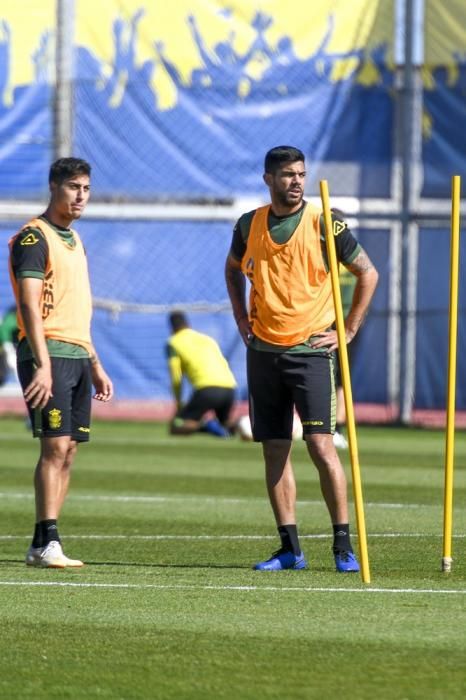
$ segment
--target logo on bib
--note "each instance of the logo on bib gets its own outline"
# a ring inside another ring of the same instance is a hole
[[[35,234],[31,232],[21,240],[20,245],[22,246],[33,245],[39,242],[39,238],[35,236]]]
[[[334,220],[333,223],[333,230],[334,236],[337,236],[341,234],[347,227],[347,226],[346,222],[343,222],[338,220]]]

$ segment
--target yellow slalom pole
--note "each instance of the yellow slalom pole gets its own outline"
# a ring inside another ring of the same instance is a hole
[[[455,424],[456,370],[457,342],[458,290],[459,262],[460,210],[460,193],[461,177],[457,175],[452,177],[451,241],[450,260],[450,288],[448,374],[447,397],[447,413],[445,463],[444,494],[443,550],[442,565],[442,572],[450,572],[452,563],[452,516]]]
[[[361,482],[352,395],[347,347],[340,287],[339,282],[338,263],[336,255],[333,226],[329,201],[328,184],[326,180],[320,180],[320,190],[326,233],[326,241],[329,261],[336,318],[336,323],[341,374],[344,393],[347,426],[352,473],[353,491],[355,503],[356,517],[360,551],[361,575],[363,583],[370,583],[370,575]]]

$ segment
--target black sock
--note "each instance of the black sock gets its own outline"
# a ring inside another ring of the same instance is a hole
[[[294,523],[289,525],[283,525],[278,527],[278,531],[281,541],[282,549],[293,552],[293,554],[297,555],[301,553],[301,551],[298,538],[297,527]]]
[[[333,534],[334,538],[333,543],[333,549],[341,551],[353,551],[351,546],[350,539],[350,531],[349,524],[334,524],[333,527]]]
[[[50,542],[55,541],[60,542],[60,539],[57,528],[57,520],[53,519],[44,520],[39,523],[41,531],[42,543],[43,547],[47,546]]]
[[[42,538],[40,525],[41,524],[37,523],[35,525],[33,537],[31,545],[34,548],[38,548],[42,547]]]

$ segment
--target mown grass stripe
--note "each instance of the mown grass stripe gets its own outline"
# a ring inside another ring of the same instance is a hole
[[[124,541],[131,540],[151,541],[152,540],[213,541],[254,540],[277,540],[277,535],[189,535],[179,534],[130,535],[118,534],[111,535],[91,534],[83,534],[79,535],[67,534],[65,539],[86,540],[120,540]],[[441,538],[443,534],[437,533],[368,533],[368,537],[373,538]],[[300,534],[300,539],[331,539],[332,534]],[[19,540],[30,539],[30,535],[0,535],[0,540]],[[453,538],[461,539],[466,537],[466,534],[452,534]],[[357,532],[351,536],[358,537]]]
[[[225,591],[276,592],[325,593],[372,593],[409,594],[449,594],[462,595],[466,594],[466,589],[448,589],[378,588],[370,587],[366,588],[312,587],[281,586],[217,585],[167,584],[149,584],[115,583],[71,582],[45,581],[0,581],[0,586],[43,587],[97,588],[104,589],[167,590],[206,590]]]
[[[266,503],[266,497],[254,498],[235,498],[216,496],[182,495],[169,495],[165,496],[149,495],[137,496],[133,495],[117,496],[113,495],[85,494],[71,494],[66,502],[78,501],[128,503],[146,503],[183,502],[189,502],[233,504],[233,505],[244,504],[250,504],[253,502],[262,503]],[[403,509],[408,508],[412,509],[427,508],[438,508],[442,507],[442,503],[436,504],[400,503],[368,502],[364,506],[374,508]],[[31,492],[0,492],[0,498],[9,499],[33,499],[35,495]],[[323,505],[323,500],[297,500],[297,505]]]

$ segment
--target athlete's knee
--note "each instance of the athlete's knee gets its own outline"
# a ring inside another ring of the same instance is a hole
[[[65,460],[64,465],[65,468],[71,468],[75,458],[77,452],[78,444],[76,440],[71,440],[67,451]]]
[[[308,450],[311,457],[314,461],[318,460],[319,463],[330,463],[335,459],[336,451],[333,441],[333,436],[329,434],[311,433],[304,435]]]
[[[44,462],[51,463],[57,466],[64,466],[68,459],[71,451],[72,456],[74,456],[76,446],[72,447],[73,442],[69,436],[59,436],[61,437],[47,438],[43,438],[41,445],[41,461]]]
[[[282,461],[284,465],[290,454],[292,444],[291,440],[285,439],[270,439],[262,442],[263,453],[266,465],[271,464],[275,464]]]

